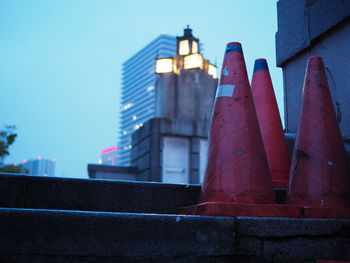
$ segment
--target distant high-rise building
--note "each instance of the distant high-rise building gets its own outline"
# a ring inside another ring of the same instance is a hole
[[[123,64],[121,99],[120,134],[118,146],[118,159],[117,164],[121,166],[126,166],[130,165],[131,140],[131,134],[136,130],[143,126],[144,123],[155,116],[155,102],[156,98],[155,87],[156,81],[158,77],[156,73],[156,58],[171,57],[175,55],[177,50],[177,41],[176,37],[164,34],[162,34],[149,44],[133,56]]]
[[[23,168],[27,169],[29,172],[28,176],[29,175],[36,176],[55,176],[55,159],[42,159],[40,156],[36,159],[28,160],[24,160],[23,164]]]
[[[109,165],[115,166],[116,164],[118,155],[117,154],[117,146],[113,146],[102,150],[101,153],[101,158],[99,162],[100,164]]]

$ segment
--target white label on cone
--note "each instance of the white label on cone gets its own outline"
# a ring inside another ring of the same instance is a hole
[[[216,98],[223,97],[232,97],[234,92],[235,85],[231,85],[225,84],[227,85],[219,85],[216,92]]]

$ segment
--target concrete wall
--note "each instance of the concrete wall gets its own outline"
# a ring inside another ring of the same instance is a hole
[[[308,57],[316,55],[322,56],[324,61],[329,84],[336,112],[340,121],[339,125],[344,138],[350,139],[350,106],[348,102],[350,98],[350,59],[350,18],[350,1],[332,0],[334,1],[320,0],[280,0],[277,5],[278,9],[278,31],[276,35],[276,43],[277,65],[283,68],[285,112],[285,127],[288,132],[296,132],[301,102],[301,95],[307,61]]]
[[[200,70],[195,69],[191,70],[181,70],[181,74],[177,75],[173,73],[163,74],[160,75],[156,85],[156,117],[163,118],[172,118],[186,120],[205,121],[209,121],[210,119],[218,81],[211,76]]]
[[[144,124],[145,125],[132,135],[132,140],[131,165],[138,168],[136,180],[143,181],[150,181],[161,182],[162,170],[162,141],[164,137],[169,136],[184,137],[190,139],[190,183],[199,183],[199,140],[208,138],[209,122],[200,122],[175,119],[158,118],[154,118]]]

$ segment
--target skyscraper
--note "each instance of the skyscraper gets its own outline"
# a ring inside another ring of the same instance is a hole
[[[171,57],[176,54],[177,46],[177,42],[176,37],[164,34],[162,34],[149,44],[129,59],[123,64],[121,100],[120,134],[118,148],[118,165],[125,166],[130,165],[131,135],[133,132],[143,126],[143,123],[155,116],[155,85],[158,77],[156,73],[156,58]]]

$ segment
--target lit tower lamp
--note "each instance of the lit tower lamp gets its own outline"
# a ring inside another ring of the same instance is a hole
[[[212,64],[207,60],[205,60],[199,51],[199,39],[195,38],[192,34],[192,30],[188,25],[184,32],[184,36],[177,37],[177,56],[170,58],[156,58],[156,73],[161,74],[174,72],[173,73],[179,74],[182,69],[186,70],[195,69],[203,70],[210,75],[215,79],[217,78],[217,70],[216,66]]]

